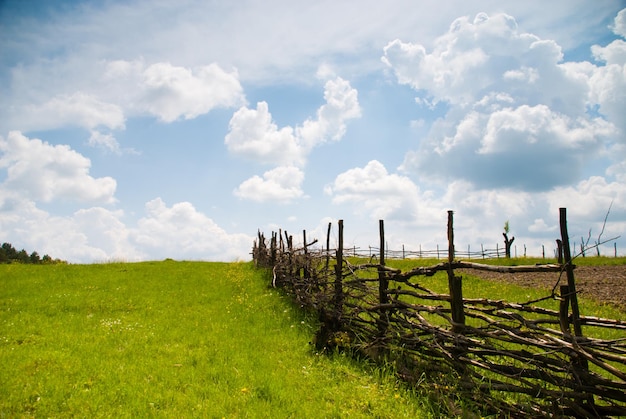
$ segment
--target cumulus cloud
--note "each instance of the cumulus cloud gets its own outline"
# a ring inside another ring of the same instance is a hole
[[[91,163],[89,159],[83,156],[66,145],[52,145],[37,139],[30,139],[16,131],[11,131],[5,139],[0,136],[0,169],[6,169],[7,175],[5,180],[0,187],[36,201],[50,202],[57,199],[85,202],[94,202],[111,203],[115,202],[114,194],[116,189],[116,181],[110,177],[95,178],[89,175]]]
[[[235,195],[241,198],[259,202],[288,203],[305,196],[301,188],[304,178],[304,173],[299,168],[292,166],[280,166],[264,173],[263,177],[255,176],[243,182],[234,192]]]
[[[227,108],[240,105],[244,100],[243,90],[238,80],[237,73],[227,73],[216,64],[200,67],[195,72],[191,69],[178,66],[174,66],[169,63],[156,63],[145,69],[142,74],[142,80],[140,102],[140,107],[155,115],[165,122],[172,122],[180,118],[192,119],[219,107]]]
[[[333,203],[337,204],[350,203],[358,207],[362,206],[371,213],[374,218],[413,220],[417,219],[418,205],[421,194],[416,184],[407,177],[388,173],[384,165],[373,159],[366,166],[354,168],[340,174],[336,177],[333,183],[326,188],[326,193],[332,196]]]
[[[546,215],[547,209],[546,195],[536,195],[511,189],[478,189],[466,181],[453,181],[442,189],[423,190],[409,177],[389,172],[382,163],[373,160],[363,167],[350,169],[338,175],[333,183],[326,188],[326,193],[332,196],[332,203],[338,205],[346,205],[374,220],[384,219],[394,224],[409,228],[419,227],[419,234],[424,244],[431,234],[445,237],[445,221],[448,210],[453,210],[459,215],[455,223],[459,229],[458,233],[459,243],[492,243],[500,238],[504,221],[510,219],[515,226],[517,234],[527,232],[537,214]],[[404,237],[405,243],[414,243],[416,239],[396,233],[396,238]]]
[[[447,33],[437,38],[431,52],[422,45],[395,40],[386,45],[382,60],[393,72],[399,83],[411,86],[419,95],[419,103],[445,103],[447,108],[445,116],[433,124],[427,137],[421,141],[418,149],[407,153],[402,168],[444,183],[461,178],[483,188],[510,188],[534,190],[549,190],[557,185],[565,185],[581,176],[586,163],[606,152],[618,138],[619,115],[626,109],[622,85],[624,81],[623,67],[615,65],[597,67],[590,63],[564,63],[560,45],[520,30],[514,18],[504,14],[489,16],[480,12],[472,21],[466,17],[455,20]],[[608,60],[618,60],[617,45],[610,48],[612,52],[597,48],[595,54]],[[598,104],[602,118],[589,112],[594,103]]]
[[[205,215],[198,211],[189,202],[180,202],[168,208],[159,197],[146,204],[146,215],[138,221],[137,226],[129,226],[124,221],[125,215],[123,211],[96,207],[84,208],[66,216],[53,215],[37,207],[36,202],[9,194],[0,189],[0,236],[17,247],[36,250],[41,253],[73,262],[87,263],[115,261],[136,261],[148,258],[159,259],[169,257],[179,259],[217,260],[226,261],[238,259],[248,260],[253,237],[243,234],[229,234]]]
[[[64,216],[53,215],[37,207],[35,202],[15,195],[8,197],[0,191],[0,233],[4,239],[17,247],[37,251],[40,255],[47,254],[53,257],[74,262],[89,263],[115,260],[130,261],[140,260],[144,255],[128,242],[128,230],[121,220],[124,214],[121,210],[112,210],[100,207],[85,208]]]
[[[123,129],[125,125],[125,118],[123,110],[119,105],[105,101],[90,93],[80,91],[72,94],[63,94],[53,97],[41,104],[31,104],[21,107],[17,107],[16,117],[12,124],[23,130],[37,130],[54,129],[69,126],[76,126],[88,129],[93,129],[101,126],[111,129]]]
[[[324,94],[325,102],[317,111],[315,119],[308,119],[294,129],[289,126],[279,128],[273,121],[266,102],[258,102],[256,110],[243,107],[236,111],[230,121],[229,132],[225,138],[225,144],[231,153],[262,163],[279,165],[275,169],[265,172],[263,177],[255,176],[243,182],[234,192],[238,197],[259,202],[273,202],[288,203],[305,195],[301,188],[305,173],[298,167],[304,166],[308,155],[314,147],[327,142],[340,140],[345,134],[347,121],[361,116],[357,90],[351,87],[350,83],[339,77],[326,81]],[[324,74],[328,74],[328,70],[319,70]]]
[[[229,132],[225,138],[225,143],[230,152],[245,158],[268,164],[293,164],[302,165],[304,161],[303,150],[299,145],[294,134],[293,128],[289,127],[278,128],[273,121],[266,102],[259,102],[256,109],[251,109],[244,107],[235,112],[230,122]]]
[[[100,68],[90,68],[93,78],[82,84],[77,80],[80,89],[72,93],[52,93],[53,89],[41,90],[24,104],[24,98],[16,98],[12,106],[7,108],[0,123],[8,129],[18,129],[22,131],[53,129],[71,126],[76,126],[92,131],[102,128],[113,130],[124,130],[126,118],[149,115],[167,123],[182,119],[192,119],[218,108],[238,107],[245,103],[245,96],[236,71],[227,72],[215,63],[190,68],[163,62],[148,64],[142,59],[130,61],[122,60],[102,61]],[[22,70],[17,68],[16,75]]]
[[[132,231],[132,240],[140,248],[153,257],[162,258],[213,260],[220,260],[225,261],[243,258],[250,251],[253,241],[253,237],[243,234],[229,234],[208,217],[199,211],[189,202],[180,202],[168,207],[161,198],[156,198],[145,205],[147,215],[138,221],[137,228]]]
[[[617,35],[626,38],[626,9],[624,9],[619,12],[614,20],[613,32]]]
[[[229,126],[229,132],[225,138],[225,143],[231,153],[256,161],[269,164],[302,166],[311,150],[316,146],[328,141],[338,141],[345,135],[347,120],[360,117],[360,109],[357,90],[351,87],[350,83],[338,77],[325,83],[324,96],[326,103],[319,108],[315,119],[308,119],[301,125],[294,128],[288,126],[279,129],[273,121],[266,102],[258,102],[256,110],[243,107],[236,112],[231,119]]]

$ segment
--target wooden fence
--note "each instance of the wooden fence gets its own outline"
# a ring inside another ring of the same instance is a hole
[[[285,288],[303,307],[319,313],[320,326],[315,339],[317,347],[343,347],[365,355],[376,361],[394,363],[398,375],[409,382],[429,382],[435,393],[446,399],[453,389],[467,400],[475,400],[487,414],[532,415],[536,417],[602,417],[626,414],[626,322],[582,315],[579,308],[568,235],[565,208],[560,209],[560,217],[563,264],[525,266],[496,266],[456,260],[454,248],[453,212],[448,212],[448,241],[447,260],[432,266],[414,268],[405,272],[387,266],[385,260],[384,222],[379,221],[380,249],[377,260],[349,261],[343,253],[343,220],[338,222],[338,248],[330,251],[330,225],[324,249],[311,249],[317,241],[308,242],[304,230],[302,248],[293,248],[293,237],[281,232],[273,233],[268,242],[260,232],[252,250],[256,266],[271,268],[273,286]],[[554,272],[556,283],[563,283],[543,299],[519,303],[483,298],[463,298],[462,277],[454,272],[458,269],[488,270],[502,272]],[[439,273],[447,282],[448,293],[435,293],[419,283],[421,278]],[[612,339],[591,337],[601,329],[611,329]],[[546,308],[546,303],[553,304],[554,308]]]

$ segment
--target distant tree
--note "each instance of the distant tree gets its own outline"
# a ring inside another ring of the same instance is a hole
[[[17,253],[17,260],[21,263],[27,264],[30,263],[30,258],[27,252],[23,249]]]
[[[35,251],[33,251],[30,256],[30,263],[35,264],[40,264],[41,262],[41,260],[39,254]]]
[[[505,247],[505,252],[506,258],[511,258],[511,248],[512,244],[515,239],[515,237],[511,237],[511,239],[507,238],[510,231],[510,227],[508,219],[504,225],[504,232],[503,232]]]
[[[17,253],[18,253],[14,247],[9,243],[3,243],[2,245],[2,249],[3,249],[7,259],[9,261],[17,259]]]
[[[12,263],[35,264],[49,264],[66,263],[68,262],[58,259],[54,259],[47,254],[41,257],[37,251],[33,251],[30,255],[23,249],[18,252],[11,244],[5,242],[0,247],[0,263]]]

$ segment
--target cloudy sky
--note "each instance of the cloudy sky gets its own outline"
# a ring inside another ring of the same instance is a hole
[[[257,229],[267,232],[280,227],[300,237],[302,230],[323,242],[328,222],[344,219],[346,245],[364,248],[377,244],[378,219],[384,219],[390,249],[446,246],[446,210],[455,210],[456,242],[459,249],[502,246],[503,225],[508,220],[518,251],[540,256],[542,244],[551,254],[558,231],[558,207],[567,207],[572,242],[623,237],[602,247],[605,254],[626,254],[626,2],[611,0],[576,0],[505,2],[498,0],[464,1],[329,1],[59,0],[0,0],[0,242],[75,262],[127,261],[164,259],[247,260]],[[611,207],[604,233],[601,226]]]

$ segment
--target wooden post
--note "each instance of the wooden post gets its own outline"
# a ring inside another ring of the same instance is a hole
[[[572,313],[571,320],[574,330],[574,334],[576,338],[582,338],[582,331],[574,274],[573,272],[574,268],[572,261],[567,228],[566,208],[560,208],[559,213],[562,248],[563,252],[564,265],[567,277],[568,285],[568,294],[570,297],[570,301]],[[588,363],[587,359],[577,354],[571,357],[574,379],[584,382],[589,375]],[[593,394],[587,394],[582,403],[589,406],[592,412],[595,404]]]
[[[329,267],[330,251],[330,247],[329,249],[330,243],[330,236],[332,223],[330,222],[329,222],[327,231],[326,248],[326,264],[325,262],[326,271],[327,271]]]
[[[384,220],[379,220],[380,249],[380,258],[379,263],[380,267],[378,271],[379,283],[379,300],[380,304],[388,304],[388,299],[387,291],[388,287],[388,280],[385,272],[383,268],[385,265],[385,248],[384,225]],[[382,310],[379,317],[379,332],[381,336],[384,336],[387,328],[388,320],[387,311]]]
[[[386,304],[388,301],[388,297],[386,293],[388,286],[388,280],[385,273],[384,269],[378,269],[379,283],[379,300],[381,304]],[[384,221],[379,219],[380,248],[380,259],[379,263],[381,267],[385,267],[385,253],[384,230]]]
[[[305,279],[309,279],[310,277],[310,273],[308,267],[308,258],[307,243],[306,230],[303,230],[303,246],[304,260],[303,265],[304,263],[303,270],[303,275]]]
[[[453,331],[458,332],[462,332],[464,328],[465,322],[462,292],[462,282],[461,277],[456,277],[454,274],[453,264],[455,255],[454,242],[453,219],[453,211],[449,210],[448,215],[448,277],[451,309],[452,315],[453,327]]]
[[[564,335],[570,335],[569,318],[569,309],[570,293],[568,285],[560,285],[560,292],[561,298],[559,306],[559,314],[560,328]]]
[[[272,232],[272,236],[271,243],[270,248],[271,246],[271,268],[274,268],[276,264],[277,242],[276,232]]]
[[[567,229],[566,208],[560,208],[560,219],[561,241],[563,253],[563,256],[569,289],[572,312],[572,323],[574,327],[574,332],[576,336],[581,337],[582,335],[582,330],[580,320],[580,316],[575,283],[574,272],[573,274],[574,268],[572,262]]]
[[[561,239],[556,239],[557,247],[557,253],[556,257],[557,257],[558,264],[563,264],[563,248]]]
[[[343,275],[343,220],[338,220],[338,246],[336,254],[335,278],[334,289],[335,311],[335,319],[337,322],[337,327],[342,313],[343,295],[342,285]]]

